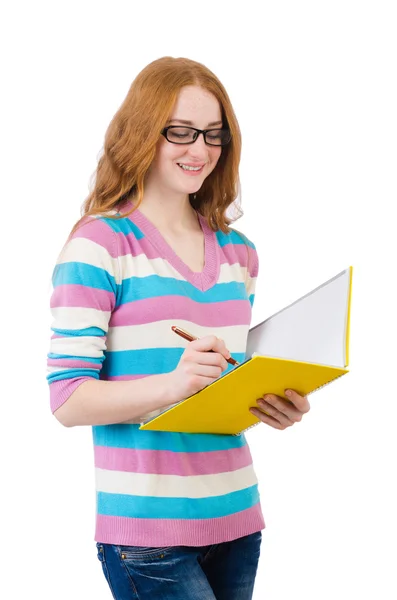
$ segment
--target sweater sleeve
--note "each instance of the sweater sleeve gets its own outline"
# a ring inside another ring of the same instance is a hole
[[[117,238],[115,233],[104,220],[93,218],[81,225],[64,247],[53,272],[53,292],[51,298],[52,334],[47,364],[47,378],[50,389],[50,404],[52,413],[63,404],[80,384],[90,379],[98,379],[105,358],[106,340],[110,317],[116,305],[119,280]]]

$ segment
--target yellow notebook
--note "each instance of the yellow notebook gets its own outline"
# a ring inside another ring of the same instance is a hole
[[[140,429],[194,433],[239,434],[261,421],[249,412],[250,407],[256,406],[256,400],[267,392],[283,396],[286,388],[292,388],[302,395],[310,394],[348,372],[349,331],[352,275],[352,267],[349,267],[302,298],[251,329],[248,335],[247,346],[248,359],[196,394],[182,401],[141,425]]]

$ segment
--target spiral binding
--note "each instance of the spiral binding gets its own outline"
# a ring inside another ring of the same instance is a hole
[[[349,371],[345,372],[338,375],[337,375],[325,383],[319,386],[306,394],[306,396],[308,396],[330,384],[331,382],[335,381],[340,378],[344,375],[348,373]],[[258,421],[258,422],[244,429],[240,432],[232,435],[236,436],[239,436],[251,429],[255,427],[261,423],[261,421]]]

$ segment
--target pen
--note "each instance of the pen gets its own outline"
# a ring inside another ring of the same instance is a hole
[[[173,326],[170,328],[177,334],[188,341],[193,341],[198,339],[179,327]],[[228,359],[226,359],[229,364],[234,365],[238,365],[239,363],[231,357]],[[210,351],[213,352],[213,350]]]

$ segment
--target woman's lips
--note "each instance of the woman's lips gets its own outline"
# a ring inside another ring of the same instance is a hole
[[[190,176],[195,176],[201,174],[203,170],[205,165],[201,165],[199,169],[193,169],[195,170],[189,169],[184,169],[181,165],[181,163],[177,163],[177,164],[181,171],[186,174]],[[197,167],[200,165],[196,165],[187,163],[182,163],[183,164],[190,167]]]

